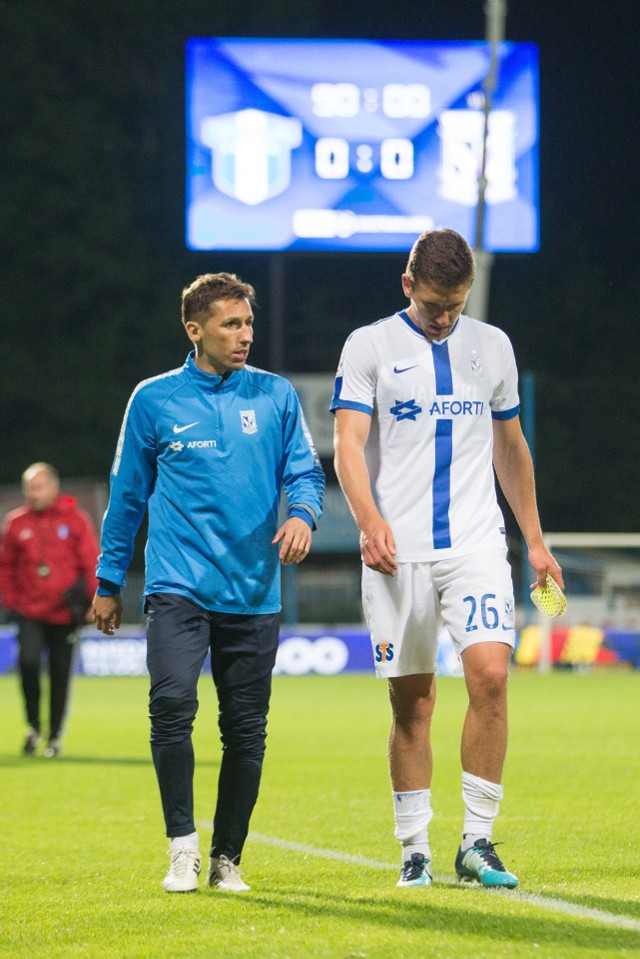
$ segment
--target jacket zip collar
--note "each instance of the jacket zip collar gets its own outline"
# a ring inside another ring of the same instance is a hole
[[[184,365],[184,369],[200,388],[212,393],[227,392],[225,391],[236,389],[244,370],[231,371],[228,375],[222,376],[205,372],[198,367],[195,362],[195,351],[191,351],[188,356]]]

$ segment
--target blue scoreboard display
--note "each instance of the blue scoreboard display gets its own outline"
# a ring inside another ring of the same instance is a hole
[[[483,84],[490,67],[490,45],[479,41],[462,42],[217,38],[194,38],[186,44],[187,171],[186,196],[187,247],[196,250],[252,250],[405,251],[422,231],[444,225],[462,233],[473,245],[484,132]],[[494,251],[536,251],[539,243],[538,176],[538,47],[529,43],[502,43],[499,49],[498,85],[492,100],[487,141],[484,247]]]

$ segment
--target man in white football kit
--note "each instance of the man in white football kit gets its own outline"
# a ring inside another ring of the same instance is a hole
[[[507,742],[507,682],[514,637],[514,601],[503,519],[496,497],[494,470],[527,544],[529,561],[541,585],[549,572],[562,587],[561,570],[543,543],[537,508],[531,456],[520,427],[516,365],[510,341],[502,331],[461,314],[476,272],[473,254],[465,240],[451,229],[425,232],[415,243],[401,281],[408,308],[352,333],[342,352],[331,409],[335,412],[335,464],[338,478],[359,528],[363,563],[363,606],[371,636],[377,676],[388,678],[392,711],[389,756],[397,837],[402,843],[402,868],[398,886],[423,886],[432,884],[428,827],[432,817],[430,724],[434,706],[437,635],[444,621],[461,657],[469,700],[461,744],[464,813],[463,836],[455,864],[458,876],[490,886],[516,887],[518,880],[501,862],[492,843],[492,828],[503,793],[501,780]]]

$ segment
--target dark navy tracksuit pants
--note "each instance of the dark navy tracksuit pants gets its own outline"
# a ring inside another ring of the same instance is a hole
[[[167,834],[172,839],[195,832],[193,791],[194,757],[192,742],[193,724],[198,707],[197,684],[207,652],[211,650],[211,668],[219,703],[218,721],[222,744],[222,758],[213,828],[211,856],[223,855],[238,863],[248,831],[250,818],[258,796],[264,755],[272,676],[279,640],[279,614],[238,615],[208,611],[183,595],[156,592],[147,598],[147,663],[150,675],[151,749],[159,785]]]
[[[49,698],[49,739],[57,739],[62,735],[74,662],[75,641],[77,637],[76,626],[51,624],[20,617],[18,637],[19,651],[19,667],[28,723],[37,733],[41,731],[40,711],[41,689],[41,664],[43,650],[48,650],[50,683]]]

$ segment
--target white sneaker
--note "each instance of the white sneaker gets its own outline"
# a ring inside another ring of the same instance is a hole
[[[59,756],[61,749],[61,740],[58,738],[53,738],[48,741],[48,744],[43,753],[43,757],[50,759]]]
[[[250,890],[250,887],[242,880],[240,871],[237,866],[224,855],[217,858],[211,857],[209,861],[209,869],[207,877],[207,885],[213,887],[220,889],[238,892]]]
[[[163,882],[163,887],[166,892],[191,892],[198,890],[198,878],[201,867],[201,863],[199,851],[194,846],[184,845],[169,850],[170,860],[170,866]]]
[[[27,733],[26,739],[23,748],[23,755],[33,755],[36,751],[40,743],[41,739],[40,733],[32,727],[30,727]]]

